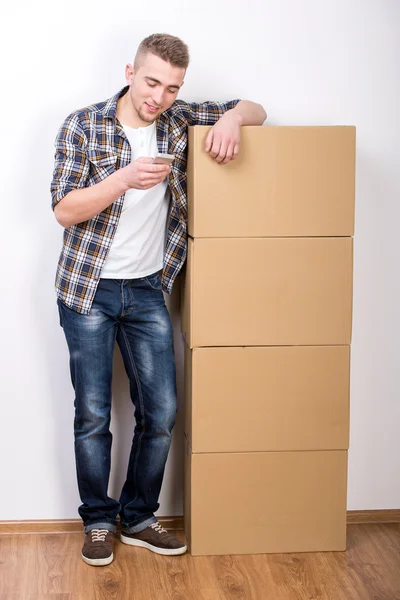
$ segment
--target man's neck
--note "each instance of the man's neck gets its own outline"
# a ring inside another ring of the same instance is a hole
[[[121,124],[126,125],[132,128],[144,127],[152,125],[152,123],[146,122],[141,119],[137,113],[130,100],[128,93],[126,93],[123,97],[118,100],[117,104],[117,108],[116,115]]]

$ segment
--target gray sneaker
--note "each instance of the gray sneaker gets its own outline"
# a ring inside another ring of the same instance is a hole
[[[186,545],[171,534],[157,522],[152,524],[140,532],[131,533],[122,529],[121,536],[121,541],[126,544],[146,548],[158,554],[167,555],[179,555],[185,553],[187,549]]]
[[[114,536],[113,532],[103,529],[93,529],[87,533],[85,537],[85,541],[82,550],[82,559],[88,564],[92,566],[104,566],[110,564],[113,560],[113,548]]]

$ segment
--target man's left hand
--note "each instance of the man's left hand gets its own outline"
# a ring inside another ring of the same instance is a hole
[[[206,139],[205,151],[220,164],[226,164],[237,157],[239,151],[240,141],[241,116],[230,110],[225,113],[212,128]]]

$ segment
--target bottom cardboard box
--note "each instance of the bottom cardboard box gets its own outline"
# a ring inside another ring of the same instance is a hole
[[[344,551],[346,546],[347,450],[280,452],[219,453],[194,454],[186,441],[184,511],[185,531],[191,555],[207,555],[333,551]]]

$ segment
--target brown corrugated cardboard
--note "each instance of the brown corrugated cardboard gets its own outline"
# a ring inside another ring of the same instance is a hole
[[[195,348],[191,350],[185,346],[185,432],[193,452],[242,452],[292,450],[314,450],[347,449],[349,441],[349,390],[350,346],[307,346],[204,348]]]
[[[352,238],[225,238],[205,239],[188,240],[188,258],[182,298],[182,330],[189,347],[214,346],[349,345],[351,338],[352,306]]]
[[[185,507],[184,511],[185,531],[191,555],[202,555],[331,551],[345,550],[346,541],[347,450],[331,451],[193,454],[188,444],[185,459]]]
[[[240,153],[237,159],[226,165],[218,165],[204,150],[205,139],[210,127],[189,127],[188,182],[188,233],[193,237],[341,236],[353,236],[354,226],[355,155],[355,127],[349,126],[325,127],[299,127],[285,126],[243,127]]]

